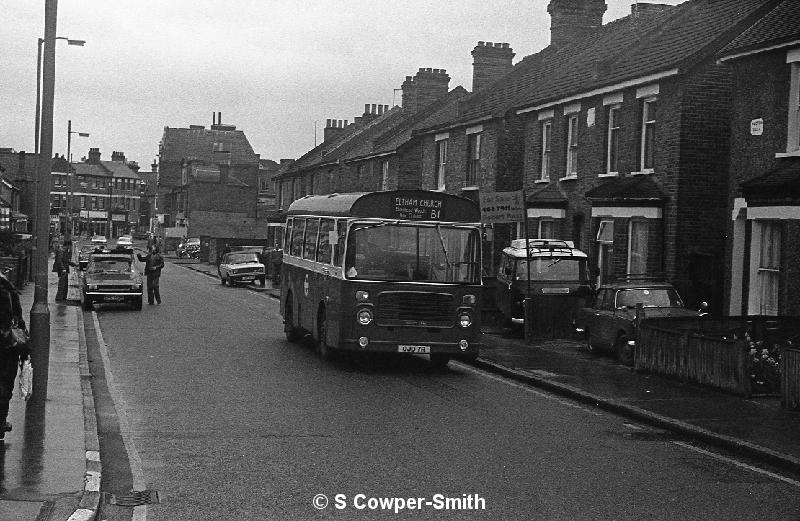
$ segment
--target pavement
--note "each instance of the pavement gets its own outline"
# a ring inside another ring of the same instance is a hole
[[[748,399],[674,379],[637,372],[614,361],[588,353],[579,342],[571,340],[545,340],[530,342],[487,328],[484,336],[485,346],[474,365],[484,369],[670,432],[683,439],[709,444],[742,457],[800,475],[800,412],[781,408],[780,397],[768,396]],[[57,276],[50,272],[48,289],[50,316],[50,363],[47,400],[42,410],[16,396],[12,399],[9,418],[15,429],[7,434],[0,461],[0,521],[91,521],[95,519],[100,497],[101,465],[95,412],[86,357],[85,341],[81,341],[82,315],[78,302],[77,278],[73,275],[67,303],[56,303]],[[183,260],[167,257],[171,262],[216,278],[216,266],[195,260]],[[23,310],[29,314],[33,301],[34,283],[20,288]],[[280,291],[268,282],[266,287],[248,286],[251,291],[266,292],[277,298]]]
[[[87,521],[95,518],[100,496],[101,465],[95,413],[87,361],[85,342],[81,342],[82,314],[77,302],[55,302],[58,276],[48,270],[48,304],[50,316],[50,345],[47,399],[43,405],[21,399],[17,388],[10,404],[9,419],[14,429],[6,435],[0,454],[0,521],[43,521],[54,520]],[[22,308],[28,325],[34,298],[34,282],[20,288]],[[78,298],[77,279],[73,273],[68,298]]]

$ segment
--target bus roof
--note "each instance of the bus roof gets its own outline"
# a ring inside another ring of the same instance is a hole
[[[396,190],[394,191],[346,193],[304,197],[293,202],[287,211],[287,215],[321,215],[339,217],[383,218],[390,219],[424,221],[463,222],[476,223],[480,221],[480,210],[477,204],[468,199],[447,193],[421,190]]]

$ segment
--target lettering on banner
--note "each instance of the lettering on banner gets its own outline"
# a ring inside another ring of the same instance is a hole
[[[407,197],[399,196],[394,198],[394,216],[400,219],[411,220],[440,220],[442,216],[443,204],[443,199]]]

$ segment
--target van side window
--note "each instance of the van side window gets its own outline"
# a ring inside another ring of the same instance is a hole
[[[299,258],[302,254],[303,236],[305,229],[305,219],[301,218],[295,218],[293,221],[291,240],[291,247],[290,254]]]
[[[304,245],[303,258],[311,260],[315,260],[316,256],[319,223],[319,219],[311,218],[306,219],[306,227],[304,241]]]
[[[329,241],[329,232],[334,231],[334,221],[331,219],[321,219],[319,230],[319,238],[316,261],[328,264],[331,264],[331,254],[332,246]]]
[[[287,253],[289,253],[289,248],[288,248],[291,243],[292,224],[293,220],[292,218],[287,219],[287,220],[283,235],[282,242],[285,248]]]

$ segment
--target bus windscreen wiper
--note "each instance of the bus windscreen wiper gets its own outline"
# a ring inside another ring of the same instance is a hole
[[[446,265],[449,270],[451,268],[451,264],[449,261],[447,248],[442,234],[440,228],[439,224],[437,224],[436,227],[437,233],[444,253]]]

